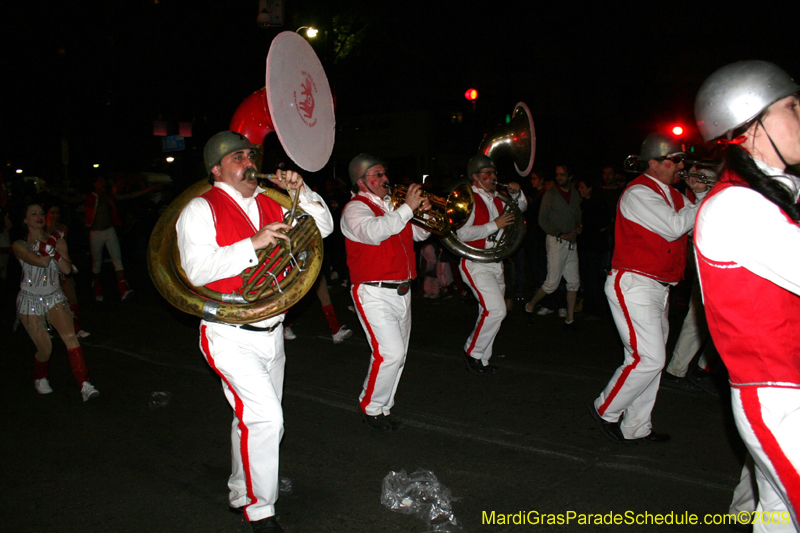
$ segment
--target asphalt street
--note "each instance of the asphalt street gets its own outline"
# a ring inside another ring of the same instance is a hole
[[[429,526],[419,517],[392,512],[381,504],[382,481],[391,471],[429,469],[455,498],[451,509],[468,532],[729,531],[725,525],[580,525],[579,515],[614,515],[641,521],[649,515],[686,516],[725,513],[740,472],[744,451],[734,428],[724,383],[720,396],[663,388],[653,413],[654,429],[673,435],[670,443],[624,448],[605,439],[588,413],[587,404],[598,395],[622,359],[622,347],[611,320],[587,321],[578,314],[578,331],[566,330],[556,314],[529,319],[518,307],[510,312],[495,343],[496,375],[479,377],[466,371],[461,350],[477,316],[476,303],[424,299],[418,286],[413,291],[413,324],[409,353],[393,412],[405,422],[403,430],[379,435],[362,423],[357,404],[370,353],[346,291],[334,281],[331,292],[340,320],[356,330],[353,338],[334,346],[316,296],[311,295],[292,311],[296,340],[287,341],[281,476],[291,482],[291,491],[278,499],[277,514],[287,532],[424,532]],[[113,274],[107,265],[106,302],[92,301],[86,275],[78,274],[84,326],[92,335],[83,341],[92,381],[102,395],[84,404],[70,372],[63,344],[56,340],[51,365],[52,395],[38,396],[32,384],[33,345],[22,328],[12,333],[14,280],[10,280],[2,306],[3,437],[0,441],[3,475],[0,479],[0,528],[4,531],[47,532],[248,532],[248,525],[228,510],[226,482],[230,467],[229,429],[232,416],[216,376],[209,370],[198,349],[198,319],[176,311],[155,292],[143,267],[128,267],[135,296],[123,304],[112,287]],[[545,514],[571,515],[569,524],[513,524],[516,515],[533,521]]]

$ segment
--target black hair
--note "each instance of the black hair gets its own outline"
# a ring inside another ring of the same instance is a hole
[[[741,147],[737,145],[729,145],[725,151],[722,171],[729,169],[737,174],[754,190],[758,192],[785,212],[795,221],[800,221],[800,205],[795,202],[792,193],[785,185],[765,174],[756,164],[754,159]]]

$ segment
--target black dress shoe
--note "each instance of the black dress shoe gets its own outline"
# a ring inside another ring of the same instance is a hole
[[[660,386],[670,388],[694,392],[702,392],[703,390],[701,387],[690,381],[688,377],[678,377],[664,371],[661,376]]]
[[[638,445],[643,445],[656,444],[668,442],[672,438],[666,434],[657,433],[652,431],[647,436],[636,439],[625,439],[625,444]]]
[[[481,360],[473,358],[464,352],[465,361],[466,361],[467,370],[474,374],[487,375],[495,373],[497,369],[497,367],[493,365],[484,366]]]
[[[363,420],[367,425],[368,427],[381,433],[386,433],[391,432],[393,428],[390,422],[383,414],[372,416],[362,413]]]
[[[251,529],[253,533],[278,533],[283,531],[275,516],[273,516],[261,520],[249,522]]]
[[[384,418],[388,421],[391,426],[392,431],[396,431],[404,427],[404,423],[396,417],[392,415],[385,415]]]
[[[589,405],[589,410],[592,417],[596,422],[598,426],[598,428],[605,437],[611,441],[617,443],[623,443],[625,440],[620,430],[618,422],[613,423],[605,420],[600,416],[595,407],[592,400]]]

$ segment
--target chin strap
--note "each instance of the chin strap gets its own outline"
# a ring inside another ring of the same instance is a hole
[[[782,162],[784,164],[785,168],[790,166],[785,160],[769,134],[763,124],[759,117],[758,121],[764,131],[772,146],[778,156]]]

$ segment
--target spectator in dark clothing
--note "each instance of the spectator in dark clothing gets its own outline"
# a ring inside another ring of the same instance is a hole
[[[604,293],[604,285],[607,274],[604,267],[605,258],[608,251],[608,242],[607,235],[613,227],[611,223],[612,219],[611,213],[606,203],[603,199],[594,196],[594,191],[599,190],[599,185],[595,180],[587,179],[581,179],[578,183],[578,191],[582,199],[581,205],[583,226],[583,231],[578,237],[578,246],[581,258],[579,266],[584,299],[583,310],[588,321],[606,315],[607,311],[607,300]]]

